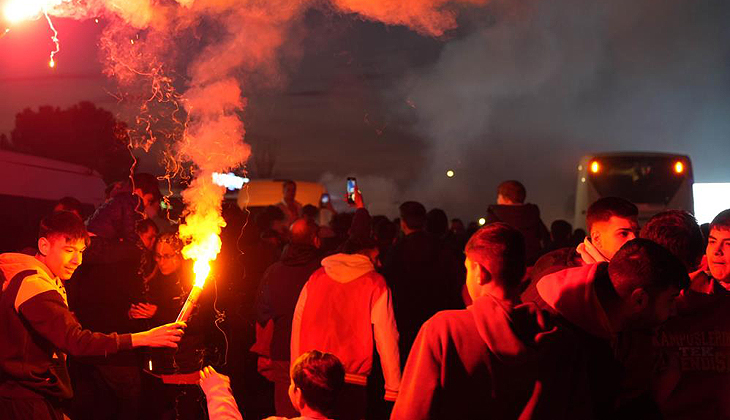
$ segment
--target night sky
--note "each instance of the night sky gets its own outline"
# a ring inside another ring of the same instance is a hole
[[[425,36],[399,26],[388,26],[321,7],[299,16],[288,31],[289,38],[277,52],[279,68],[275,75],[245,76],[244,92],[249,102],[243,117],[254,154],[265,147],[276,156],[275,176],[325,182],[333,195],[343,193],[345,177],[356,175],[373,212],[395,214],[399,202],[413,199],[444,208],[451,217],[477,218],[495,198],[496,185],[503,179],[520,179],[527,187],[529,201],[540,205],[546,224],[559,217],[571,220],[578,158],[592,152],[626,150],[664,151],[688,154],[692,158],[696,182],[730,182],[730,2],[723,0],[526,0],[491,2],[484,7],[460,8],[459,27],[438,38]],[[18,25],[0,41],[0,133],[11,133],[15,114],[25,108],[48,104],[65,107],[86,99],[127,119],[108,92],[118,88],[102,74],[98,40],[106,21],[58,19],[54,20],[62,41],[57,70],[47,68],[51,45],[48,26],[43,19]],[[142,167],[155,171],[155,157],[148,157]],[[455,170],[455,178],[445,177],[448,169]]]

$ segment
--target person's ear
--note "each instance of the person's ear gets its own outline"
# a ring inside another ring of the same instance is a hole
[[[292,405],[299,411],[300,411],[303,406],[302,393],[301,389],[297,387],[295,385],[291,394]]]
[[[51,244],[49,240],[45,237],[41,237],[38,241],[38,248],[41,255],[46,256],[50,253]]]
[[[635,312],[640,312],[644,310],[649,306],[649,302],[650,298],[647,292],[642,288],[636,288],[632,293],[630,297],[630,301],[632,306],[635,310]]]
[[[602,247],[601,246],[601,236],[600,231],[596,230],[594,230],[590,232],[591,243],[598,248]]]
[[[479,285],[484,285],[488,283],[492,280],[492,275],[487,268],[486,268],[480,264],[475,263],[478,267],[477,276],[478,276],[477,280]]]

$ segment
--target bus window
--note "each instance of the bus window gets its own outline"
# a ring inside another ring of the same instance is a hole
[[[669,157],[639,157],[615,156],[593,161],[599,163],[601,170],[595,173],[591,172],[588,179],[593,184],[601,197],[612,196],[622,197],[634,203],[656,204],[667,205],[676,194],[683,182],[686,175],[684,168],[685,164],[680,160]]]
[[[585,228],[585,217],[587,209],[592,203],[601,198],[612,196],[624,198],[636,204],[639,209],[639,222],[647,221],[652,215],[667,209],[679,209],[694,212],[692,191],[693,179],[691,162],[688,156],[676,154],[643,152],[619,152],[583,156],[578,167],[578,178],[576,194],[574,228]]]

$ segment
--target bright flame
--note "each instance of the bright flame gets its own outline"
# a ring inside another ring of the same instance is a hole
[[[683,162],[679,161],[677,161],[674,166],[674,169],[677,174],[680,174],[684,172],[684,166]]]
[[[478,222],[480,226],[484,226],[486,223],[486,219],[484,218],[480,218],[478,221]]]
[[[3,12],[6,20],[14,24],[24,21],[36,18],[42,13],[44,2],[40,0],[10,0],[5,6]]]
[[[183,257],[194,261],[193,270],[195,274],[195,287],[203,288],[206,280],[211,271],[210,262],[215,260],[221,248],[220,232],[225,223],[220,214],[221,201],[225,190],[219,186],[213,184],[209,177],[202,177],[193,181],[190,188],[183,193],[183,197],[188,205],[188,212],[185,217],[185,223],[180,226],[180,236],[187,244],[182,251]]]
[[[12,24],[16,24],[24,21],[36,19],[42,15],[60,4],[64,0],[10,0],[6,2],[3,12],[5,19]]]
[[[599,161],[593,161],[591,164],[590,169],[592,173],[598,173],[600,170],[600,164],[597,162]]]
[[[454,177],[455,174],[453,170],[448,170],[446,173],[447,177],[451,178]]]

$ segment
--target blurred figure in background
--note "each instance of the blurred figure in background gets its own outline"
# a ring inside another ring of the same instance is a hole
[[[549,233],[541,219],[539,208],[534,204],[525,204],[526,194],[525,188],[520,182],[513,180],[501,182],[497,190],[497,204],[488,206],[486,223],[503,222],[519,230],[523,235],[526,245],[527,266],[532,266],[539,257],[542,251],[549,243]]]

